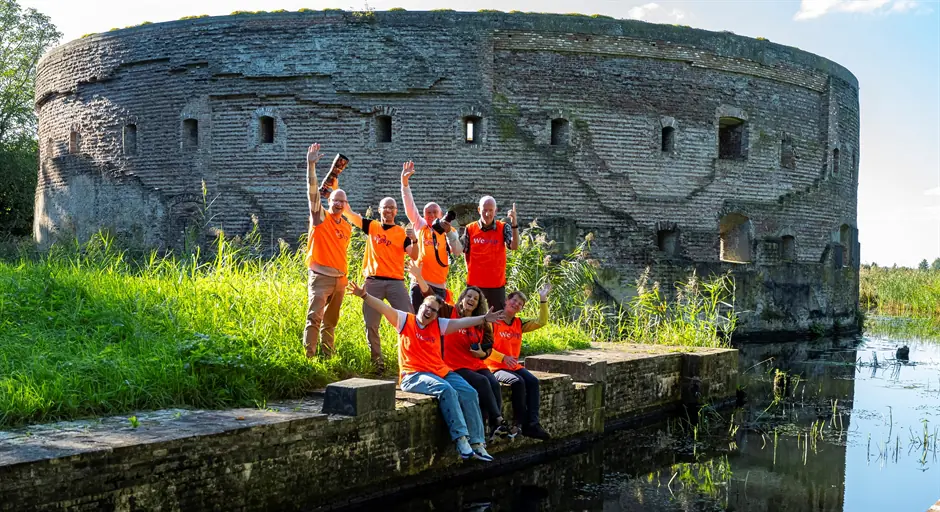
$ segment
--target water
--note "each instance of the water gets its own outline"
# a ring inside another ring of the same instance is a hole
[[[857,339],[743,346],[740,365],[749,403],[737,410],[704,411],[701,417],[677,418],[644,428],[613,433],[576,454],[481,480],[453,481],[419,495],[384,501],[382,509],[403,512],[452,510],[479,511],[805,511],[862,511],[923,512],[940,498],[940,352],[940,342],[901,342],[886,338],[870,337]],[[773,403],[775,368],[791,374],[791,395]],[[910,346],[909,363],[894,359],[897,346]]]

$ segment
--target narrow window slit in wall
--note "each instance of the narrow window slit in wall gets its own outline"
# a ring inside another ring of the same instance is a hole
[[[466,143],[471,144],[476,144],[480,142],[481,136],[481,118],[477,116],[468,116],[463,119],[464,131],[464,138]]]
[[[787,169],[794,169],[796,166],[796,157],[792,138],[789,134],[785,134],[781,139],[780,160],[780,167]]]
[[[137,125],[132,123],[125,125],[123,132],[123,147],[124,155],[129,156],[137,155]]]
[[[198,147],[199,143],[199,133],[198,120],[192,118],[183,120],[183,146],[187,149],[193,149]]]
[[[385,115],[380,115],[376,117],[375,133],[376,135],[376,142],[383,143],[387,143],[392,142],[392,120],[391,116]]]
[[[747,140],[746,133],[746,124],[743,120],[731,117],[723,117],[719,119],[719,158],[732,160],[743,159],[746,157]]]
[[[273,144],[275,137],[275,121],[273,117],[267,116],[261,116],[259,119],[260,141],[263,144]]]
[[[840,152],[838,148],[833,149],[832,156],[832,169],[834,175],[838,174],[839,170],[839,158]]]
[[[69,154],[75,154],[79,153],[80,145],[80,136],[78,130],[72,129],[69,134],[68,146],[68,150]]]
[[[780,260],[789,262],[795,260],[795,238],[790,235],[786,235],[781,238],[780,256]]]
[[[671,152],[675,150],[675,128],[670,126],[662,127],[661,134],[661,152]]]
[[[550,143],[554,146],[564,146],[568,143],[569,123],[567,119],[559,118],[551,120],[551,138]]]

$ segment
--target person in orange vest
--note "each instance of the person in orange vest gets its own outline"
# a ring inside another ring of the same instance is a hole
[[[438,399],[440,410],[461,457],[466,459],[471,457],[488,462],[494,460],[485,449],[485,434],[476,390],[444,363],[440,350],[441,337],[503,318],[501,313],[490,310],[485,315],[448,319],[438,317],[442,301],[434,295],[425,298],[417,314],[402,310],[397,310],[371,294],[351,280],[348,286],[348,293],[362,298],[364,304],[380,313],[399,332],[398,355],[400,374],[400,386],[403,391],[431,395]]]
[[[508,297],[503,314],[503,319],[492,324],[494,343],[491,355],[486,360],[486,364],[500,383],[510,384],[515,423],[520,426],[523,436],[546,440],[551,437],[539,424],[539,414],[540,392],[538,379],[518,362],[521,350],[522,335],[540,328],[548,324],[548,296],[552,285],[546,284],[539,290],[540,302],[539,315],[537,319],[522,319],[514,316],[524,308],[527,299],[524,293],[520,291],[512,292]]]
[[[490,305],[501,310],[505,305],[506,266],[506,249],[517,250],[520,240],[515,203],[509,213],[506,222],[496,220],[497,207],[495,199],[490,196],[484,196],[478,204],[479,220],[468,225],[461,240],[464,249],[467,266],[467,285],[480,287]]]
[[[490,434],[487,438],[503,437],[514,438],[520,430],[505,421],[502,414],[502,400],[500,383],[487,367],[484,361],[490,354],[493,346],[493,331],[489,323],[471,328],[463,329],[443,337],[441,345],[442,357],[445,363],[473,387],[478,393],[481,412],[485,421],[490,425]],[[468,286],[458,297],[453,305],[445,301],[440,307],[439,316],[445,318],[460,318],[480,315],[487,311],[488,306],[480,288]],[[413,276],[424,296],[436,295],[424,279],[419,265],[412,261],[409,266],[409,273]]]
[[[347,204],[347,197],[344,191],[338,188],[338,180],[334,180],[326,211],[322,206],[315,166],[322,156],[319,144],[314,143],[307,150],[307,187],[309,211],[309,227],[306,263],[308,270],[308,304],[303,339],[306,356],[313,359],[318,353],[327,358],[334,352],[334,332],[337,324],[347,282],[347,250],[352,228],[342,217]]]
[[[364,288],[371,296],[387,300],[393,308],[405,311],[411,310],[410,300],[404,284],[405,254],[415,260],[418,254],[415,236],[411,228],[406,229],[395,224],[395,218],[398,210],[396,201],[389,196],[380,201],[379,208],[381,222],[364,218],[350,209],[347,202],[344,214],[349,222],[360,229],[367,235],[362,270],[365,281]],[[379,312],[364,303],[362,310],[365,323],[366,334],[376,375],[384,374],[385,366],[382,356],[379,330],[381,319]]]
[[[444,219],[442,209],[437,203],[429,202],[424,206],[423,215],[419,215],[409,184],[409,179],[415,172],[413,161],[404,162],[401,177],[401,192],[406,214],[416,233],[418,241],[419,260],[422,271],[422,276],[434,294],[446,301],[449,299],[446,284],[451,261],[450,256],[457,256],[463,253],[463,247],[458,237],[456,228],[449,222]],[[424,295],[416,282],[411,289],[411,301],[415,312],[424,299]]]

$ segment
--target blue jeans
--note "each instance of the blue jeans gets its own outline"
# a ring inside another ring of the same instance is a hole
[[[418,372],[405,375],[401,381],[400,386],[403,391],[435,396],[439,402],[439,407],[450,432],[451,437],[455,440],[462,436],[468,436],[470,444],[484,443],[484,427],[476,390],[455,372],[450,372],[443,378],[429,372]]]

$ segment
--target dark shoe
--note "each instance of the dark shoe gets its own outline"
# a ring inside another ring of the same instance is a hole
[[[507,421],[504,420],[492,433],[491,439],[496,438],[506,438],[511,440],[515,438],[518,434],[520,430],[519,427],[514,426],[510,426]]]
[[[534,423],[523,428],[522,433],[524,436],[542,440],[547,440],[551,438],[550,434],[545,431],[539,423]]]

